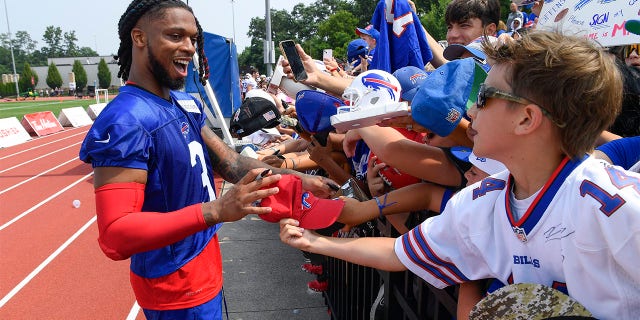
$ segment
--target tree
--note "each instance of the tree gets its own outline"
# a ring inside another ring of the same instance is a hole
[[[16,31],[15,36],[13,43],[14,50],[18,51],[25,55],[29,55],[33,53],[36,49],[37,41],[32,40],[29,34],[25,31]]]
[[[46,82],[49,88],[53,89],[58,88],[62,86],[63,82],[62,78],[55,64],[51,63],[49,66],[47,75]]]
[[[62,31],[60,27],[48,26],[45,31],[43,37],[43,41],[49,46],[45,46],[41,49],[47,57],[52,58],[62,57],[64,52]]]
[[[38,77],[36,73],[30,68],[30,63],[26,62],[25,61],[22,73],[20,74],[20,78],[18,81],[20,91],[26,91],[29,89],[34,89],[38,82]]]
[[[74,57],[78,56],[79,49],[76,43],[78,39],[77,38],[75,34],[75,31],[71,31],[69,32],[65,32],[63,36],[63,51],[65,56],[70,57]]]
[[[79,92],[81,92],[87,84],[87,76],[86,71],[79,60],[74,60],[74,63],[72,67],[72,71],[75,75],[76,89]]]
[[[310,51],[311,56],[320,58],[321,56],[322,49],[327,48],[332,48],[334,57],[346,60],[346,51],[348,43],[355,38],[354,31],[357,25],[357,19],[354,15],[347,11],[339,10],[332,15],[327,19],[319,24],[318,29],[318,37],[316,41],[312,41],[313,46]]]
[[[98,65],[98,75],[97,73],[98,80],[98,84],[99,88],[104,89],[108,89],[111,84],[111,73],[105,60],[104,59],[100,59],[100,61]]]
[[[76,56],[79,57],[96,57],[100,55],[90,47],[82,47],[80,48],[79,48]]]
[[[439,40],[446,40],[447,27],[445,21],[445,14],[446,8],[448,4],[451,0],[437,0],[437,2],[433,2],[430,7],[431,9],[430,11],[420,17],[421,23],[428,32],[432,35],[434,39]]]

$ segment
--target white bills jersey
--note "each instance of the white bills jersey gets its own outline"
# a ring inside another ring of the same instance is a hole
[[[450,200],[442,214],[429,219],[395,241],[395,252],[407,268],[436,287],[441,288],[470,280],[494,278],[505,284],[522,283],[537,283],[560,289],[581,303],[599,319],[633,319],[640,315],[640,175],[623,170],[592,158],[571,161],[567,158],[561,163],[541,190],[521,219],[516,220],[511,211],[510,196],[513,183],[512,178],[507,171],[487,178],[462,190]]]

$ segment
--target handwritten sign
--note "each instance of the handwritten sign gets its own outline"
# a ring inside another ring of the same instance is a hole
[[[640,36],[629,32],[624,28],[627,20],[640,19],[640,0],[545,0],[537,25],[538,29],[559,31],[566,35],[582,36],[596,41],[605,47],[640,43]]]

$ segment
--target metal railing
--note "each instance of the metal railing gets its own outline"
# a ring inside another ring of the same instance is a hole
[[[441,290],[430,285],[409,271],[403,272],[387,272],[346,262],[335,258],[327,257],[326,265],[329,288],[324,294],[332,319],[339,320],[394,320],[398,319],[405,320],[431,319],[436,320],[450,320],[455,318],[457,304],[456,300],[458,287],[451,287]],[[360,230],[352,231],[348,236],[379,236],[398,237],[397,233],[387,221],[378,220],[376,225],[372,222],[359,226]],[[412,220],[407,224],[414,226],[424,219],[426,213],[412,213]]]

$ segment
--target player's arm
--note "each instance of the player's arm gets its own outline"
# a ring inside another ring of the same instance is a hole
[[[99,232],[98,242],[105,255],[114,260],[123,260],[136,253],[157,249],[174,243],[220,222],[237,220],[249,214],[269,213],[271,208],[255,207],[251,204],[257,200],[276,193],[278,188],[259,190],[262,184],[267,185],[275,182],[282,176],[276,175],[266,177],[260,181],[253,181],[260,170],[255,170],[246,176],[226,194],[212,202],[198,203],[170,212],[142,212],[147,174],[145,170],[116,167],[96,167],[94,171],[97,221]]]
[[[298,221],[291,219],[284,219],[280,221],[280,235],[281,241],[291,246],[305,251],[334,257],[345,261],[386,271],[402,271],[407,270],[397,257],[394,250],[395,238],[372,237],[360,238],[346,238],[324,237],[305,229],[297,227]]]
[[[291,169],[275,168],[259,160],[243,156],[233,150],[228,146],[210,129],[204,125],[201,130],[202,138],[208,149],[213,168],[224,180],[234,183],[236,183],[252,169],[257,168],[271,169],[273,173],[280,174],[293,174],[299,176],[302,181],[303,188],[311,192],[318,197],[325,198],[330,196],[335,188],[330,187],[330,185],[337,186],[335,182],[320,176],[312,176]]]

